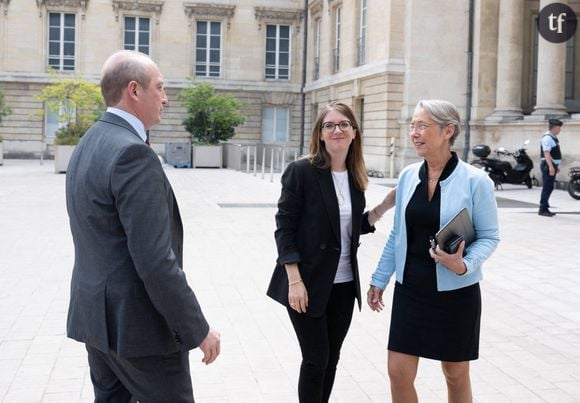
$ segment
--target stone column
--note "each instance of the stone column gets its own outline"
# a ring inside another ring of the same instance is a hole
[[[567,111],[564,104],[565,100],[565,75],[566,43],[555,44],[547,41],[539,34],[538,41],[538,64],[537,83],[536,104],[532,115],[545,118],[552,116],[558,116],[567,115]],[[540,10],[548,4],[555,3],[551,0],[540,0]],[[566,4],[569,3],[564,0],[558,2]]]
[[[500,11],[498,37],[498,50],[497,61],[496,106],[494,112],[486,119],[491,120],[513,120],[522,119],[523,115],[521,106],[522,88],[523,39],[524,25],[524,0],[500,0]]]

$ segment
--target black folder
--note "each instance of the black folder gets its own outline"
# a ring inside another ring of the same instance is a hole
[[[465,242],[465,248],[475,240],[475,231],[471,220],[469,216],[467,208],[463,208],[447,223],[436,233],[435,238],[439,247],[449,253],[455,253],[460,242],[460,236]]]

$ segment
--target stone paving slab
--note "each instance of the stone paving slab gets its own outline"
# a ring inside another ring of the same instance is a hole
[[[223,169],[175,169],[167,166],[166,171],[179,201],[185,228],[185,270],[209,320],[222,334],[222,355],[210,366],[201,365],[201,352],[193,351],[190,356],[196,401],[203,403],[273,403],[296,402],[296,387],[299,362],[299,348],[284,309],[264,295],[274,264],[276,253],[273,237],[275,208],[280,189],[278,174],[271,178]],[[475,402],[580,402],[580,203],[563,191],[555,191],[550,201],[558,215],[552,218],[537,216],[540,189],[505,185],[496,195],[513,202],[510,207],[500,207],[501,245],[484,267],[485,278],[482,284],[483,309],[480,358],[471,365]],[[65,338],[65,325],[73,251],[64,202],[64,175],[54,174],[52,161],[5,160],[0,172],[0,402],[91,402],[93,397],[83,345]],[[386,363],[386,343],[390,309],[377,314],[363,306],[362,312],[356,312],[344,347],[331,402],[390,402]],[[378,223],[378,232],[361,238],[360,261],[362,280],[370,278],[392,224],[392,211]],[[438,362],[422,359],[416,384],[421,402],[446,402],[446,390]],[[395,179],[372,179],[367,195],[368,206],[380,201]],[[384,298],[389,308],[393,287],[389,285]]]

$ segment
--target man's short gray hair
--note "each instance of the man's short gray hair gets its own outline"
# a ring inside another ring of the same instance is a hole
[[[122,97],[123,91],[131,81],[135,81],[145,88],[148,88],[151,79],[150,72],[150,66],[156,64],[146,55],[139,52],[127,50],[122,50],[111,55],[103,65],[101,76],[101,92],[107,106],[114,106],[118,104]]]

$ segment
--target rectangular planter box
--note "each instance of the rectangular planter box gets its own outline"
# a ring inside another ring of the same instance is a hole
[[[55,161],[54,165],[55,169],[55,173],[65,173],[67,170],[69,162],[75,147],[74,145],[55,145]]]
[[[217,145],[193,145],[192,150],[193,168],[203,167],[214,168],[221,168],[223,163],[223,148],[221,144]]]

